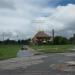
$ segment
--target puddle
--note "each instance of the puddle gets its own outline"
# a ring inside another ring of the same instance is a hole
[[[49,66],[53,69],[55,69],[61,71],[65,71],[69,72],[72,71],[70,72],[74,71],[75,73],[75,61],[68,61],[70,62],[59,64],[53,64]]]
[[[22,50],[18,51],[16,56],[19,57],[30,57],[34,55],[31,51],[27,50]]]

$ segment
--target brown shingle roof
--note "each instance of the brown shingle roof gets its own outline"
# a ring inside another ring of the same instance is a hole
[[[34,37],[51,37],[43,31],[39,31]]]

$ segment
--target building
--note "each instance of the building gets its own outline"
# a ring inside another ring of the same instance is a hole
[[[52,37],[48,35],[48,34],[43,31],[40,31],[37,33],[36,34],[32,39],[33,44],[45,44],[50,42],[52,38]]]

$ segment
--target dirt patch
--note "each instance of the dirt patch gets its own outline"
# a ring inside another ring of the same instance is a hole
[[[67,71],[68,72],[75,71],[75,64],[72,63],[75,63],[75,62],[71,63],[67,63],[57,64],[53,64],[49,66],[53,69],[55,69],[61,71]]]

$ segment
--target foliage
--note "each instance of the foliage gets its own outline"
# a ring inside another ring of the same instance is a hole
[[[54,44],[61,45],[68,44],[69,42],[67,38],[65,37],[60,36],[56,36],[54,39]]]
[[[70,44],[75,44],[75,37],[70,37],[69,40]]]
[[[20,45],[24,44],[25,45],[29,45],[30,43],[30,39],[22,40],[17,40],[19,41],[13,40],[12,40],[6,39],[8,40],[0,41],[1,46],[3,44],[4,45],[8,45],[6,44],[10,45],[8,44],[15,45],[20,44]]]

